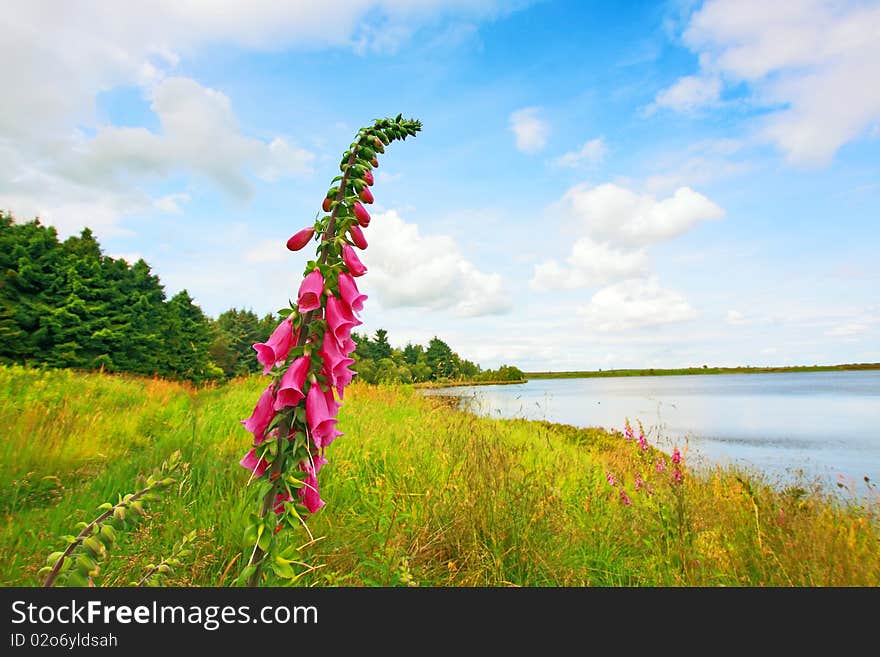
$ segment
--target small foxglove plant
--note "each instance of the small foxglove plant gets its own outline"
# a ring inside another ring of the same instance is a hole
[[[398,115],[395,119],[381,119],[360,130],[340,162],[341,175],[335,177],[322,203],[323,216],[288,239],[287,247],[294,252],[304,248],[313,240],[317,240],[316,260],[308,261],[295,303],[278,312],[282,319],[266,342],[253,345],[264,374],[273,378],[262,392],[250,417],[241,422],[253,436],[252,446],[239,463],[250,472],[248,483],[256,483],[261,501],[246,530],[245,539],[249,555],[239,579],[254,587],[262,582],[264,568],[270,568],[278,578],[291,581],[298,577],[287,549],[278,548],[275,536],[286,527],[304,527],[308,533],[307,518],[325,505],[320,495],[318,476],[326,462],[325,450],[340,434],[336,417],[347,387],[355,373],[350,368],[355,344],[350,331],[362,323],[358,318],[367,296],[360,293],[355,280],[368,271],[354,250],[368,248],[363,230],[369,226],[371,217],[365,206],[373,202],[374,169],[378,166],[378,157],[392,141],[416,135],[422,123]]]

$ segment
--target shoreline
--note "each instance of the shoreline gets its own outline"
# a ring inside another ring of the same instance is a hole
[[[484,386],[491,385],[514,385],[527,383],[529,379],[520,379],[509,381],[461,381],[439,382],[421,382],[411,384],[414,389],[440,389],[456,387]]]
[[[813,366],[753,367],[658,368],[602,370],[591,371],[525,372],[527,379],[604,378],[627,377],[711,375],[726,374],[802,373],[807,372],[850,371],[880,370],[880,363],[867,363],[863,364],[852,364]]]

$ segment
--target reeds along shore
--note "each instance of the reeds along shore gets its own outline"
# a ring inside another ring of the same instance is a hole
[[[339,426],[345,433],[326,450],[329,463],[320,473],[325,507],[308,521],[314,542],[304,532],[286,532],[301,549],[299,561],[314,568],[299,579],[301,585],[431,586],[877,586],[880,582],[880,506],[875,495],[848,496],[846,487],[873,486],[871,482],[845,482],[838,497],[827,496],[808,483],[783,489],[764,484],[758,474],[718,469],[700,474],[672,461],[672,449],[662,452],[620,435],[541,422],[476,418],[410,388],[354,384],[346,393]],[[38,586],[37,571],[79,522],[93,519],[97,504],[129,490],[174,450],[181,450],[186,473],[172,495],[153,506],[138,528],[115,543],[95,582],[101,586],[127,585],[143,577],[146,565],[163,559],[187,531],[196,530],[191,552],[163,581],[170,586],[228,586],[240,567],[243,532],[257,492],[246,489],[247,475],[237,462],[250,437],[237,421],[248,416],[265,379],[255,377],[204,390],[161,380],[0,367],[0,409],[5,423],[0,480],[2,585]]]

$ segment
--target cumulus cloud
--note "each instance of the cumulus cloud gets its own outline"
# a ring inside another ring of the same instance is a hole
[[[578,313],[590,329],[606,332],[662,325],[695,319],[697,314],[684,297],[676,291],[661,288],[655,276],[644,279],[633,279],[622,281],[602,289],[595,293],[588,304],[578,309]]]
[[[710,0],[692,15],[683,35],[684,44],[700,56],[700,73],[680,79],[656,96],[655,105],[682,111],[689,111],[717,102],[720,92],[719,79],[731,86],[747,83],[752,103],[770,110],[757,126],[761,136],[777,145],[791,162],[803,165],[827,164],[840,146],[867,134],[880,117],[880,86],[876,82],[880,74],[880,5],[855,0],[834,3],[821,0],[794,0],[784,3],[768,3],[761,0]]]
[[[472,317],[505,313],[512,307],[499,274],[483,272],[464,257],[454,239],[443,235],[422,235],[418,225],[405,222],[395,210],[374,214],[369,229],[370,248],[363,254],[362,260],[369,269],[368,279],[364,283],[368,290],[375,290],[381,304],[386,307],[414,307],[434,311],[450,310],[459,317]]]
[[[510,115],[509,124],[515,137],[517,149],[522,152],[532,154],[538,152],[545,146],[549,132],[549,125],[538,116],[540,108],[534,107],[527,107],[515,111]]]
[[[551,260],[535,265],[533,277],[529,283],[532,288],[538,290],[570,289],[588,286],[600,285],[610,281],[628,278],[645,273],[648,266],[648,259],[645,249],[627,250],[615,248],[606,243],[598,243],[585,236],[574,243],[571,254],[566,258],[567,267],[559,265],[557,261]]]
[[[680,293],[661,288],[656,276],[651,274],[647,249],[652,245],[675,238],[702,222],[720,219],[725,212],[711,200],[688,187],[681,187],[668,197],[659,199],[649,194],[635,192],[619,185],[608,183],[596,186],[581,184],[570,188],[551,209],[552,214],[560,217],[580,233],[563,265],[553,258],[535,265],[530,285],[532,289],[545,291],[606,285],[595,293],[588,304],[577,310],[590,327],[600,331],[624,330],[693,319],[697,314]]]
[[[0,205],[25,218],[36,214],[65,231],[81,227],[83,217],[104,236],[120,231],[119,218],[126,213],[157,209],[174,212],[180,205],[174,198],[155,199],[138,187],[155,177],[167,176],[172,169],[206,178],[236,196],[245,197],[251,192],[250,174],[270,182],[308,169],[309,155],[285,136],[272,136],[265,141],[247,136],[237,123],[228,96],[172,73],[179,63],[207,46],[221,45],[259,50],[338,47],[359,50],[393,50],[420,29],[442,22],[448,26],[496,18],[526,5],[526,0],[514,4],[493,0],[329,0],[320,3],[229,0],[220,12],[211,3],[164,0],[126,3],[77,2],[74,8],[47,0],[14,3],[15,8],[0,13],[0,62],[0,87],[15,91],[15,101],[0,106]],[[151,102],[162,129],[154,133],[142,127],[102,125],[96,111],[98,94],[121,87],[139,88]]]
[[[570,189],[552,209],[553,214],[574,225],[583,235],[575,240],[565,266],[552,259],[536,265],[529,285],[536,290],[565,289],[598,285],[646,274],[648,267],[647,246],[678,236],[702,222],[721,218],[725,212],[709,199],[688,187],[680,187],[670,197],[659,200],[650,194],[640,194],[616,184],[607,183],[597,186],[580,184]]]
[[[572,168],[576,168],[584,165],[595,166],[602,163],[608,152],[607,146],[601,137],[586,141],[579,150],[566,153],[555,160],[554,163],[558,166]]]
[[[580,184],[567,191],[559,205],[560,211],[580,224],[594,239],[629,248],[639,247],[670,239],[683,233],[703,221],[719,219],[724,215],[724,211],[708,198],[688,187],[680,187],[670,197],[660,200],[649,194],[640,194],[611,182],[595,186]]]
[[[242,134],[228,96],[218,91],[204,87],[190,78],[170,77],[163,80],[150,91],[151,107],[159,121],[162,130],[157,135],[143,128],[109,127],[100,130],[96,136],[67,157],[60,167],[66,177],[85,183],[93,183],[122,175],[147,176],[165,176],[177,169],[193,172],[208,179],[234,196],[246,197],[252,192],[246,171],[250,170],[263,179],[274,180],[282,176],[302,175],[309,172],[313,154],[303,149],[294,147],[278,136],[269,143]]]

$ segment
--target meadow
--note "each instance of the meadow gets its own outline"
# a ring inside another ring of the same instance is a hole
[[[326,450],[330,462],[321,472],[324,507],[308,521],[313,540],[304,531],[281,533],[297,544],[301,586],[877,586],[880,582],[880,499],[848,494],[847,483],[833,496],[808,483],[780,488],[755,473],[731,469],[693,471],[672,461],[673,436],[667,450],[641,449],[636,441],[619,434],[532,421],[479,418],[452,408],[448,399],[423,396],[410,386],[377,386],[355,383],[347,389],[338,424],[345,433]],[[143,577],[146,565],[162,560],[186,532],[196,530],[191,550],[162,582],[170,586],[229,586],[241,568],[244,528],[256,503],[256,493],[245,488],[249,474],[237,464],[252,437],[237,422],[249,415],[266,379],[249,376],[221,386],[199,388],[166,380],[0,366],[0,412],[2,419],[0,490],[0,586],[39,586],[38,572],[49,554],[61,548],[60,535],[75,533],[76,522],[93,520],[100,504],[137,489],[139,480],[177,449],[186,463],[179,481],[165,500],[154,503],[135,530],[119,535],[95,580],[99,586],[127,586]]]

